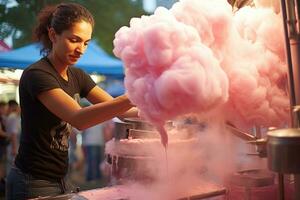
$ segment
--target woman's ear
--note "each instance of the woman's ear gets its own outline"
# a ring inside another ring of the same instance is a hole
[[[50,27],[52,28],[48,28],[48,33],[49,39],[50,39],[52,43],[56,41],[56,33],[54,29],[55,28]]]

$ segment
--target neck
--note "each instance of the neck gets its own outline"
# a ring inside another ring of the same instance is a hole
[[[58,59],[54,57],[54,55],[50,53],[47,57],[51,63],[52,65],[55,69],[61,76],[63,78],[67,80],[68,79],[67,74],[68,65],[65,64]]]

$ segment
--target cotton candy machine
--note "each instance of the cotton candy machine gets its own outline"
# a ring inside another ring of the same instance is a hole
[[[106,153],[107,163],[111,165],[112,175],[117,181],[130,180],[149,181],[153,181],[155,174],[162,166],[152,165],[160,160],[165,160],[165,150],[160,141],[160,137],[159,133],[155,131],[154,127],[149,123],[143,120],[136,118],[127,118],[122,122],[117,122],[116,127],[115,138],[114,138],[106,144]],[[180,148],[184,149],[186,144],[197,145],[197,140],[192,138],[187,132],[183,132],[176,135],[176,141],[171,139],[169,146],[168,151],[176,146],[176,148]],[[172,122],[168,122],[166,125],[166,129],[172,129]]]
[[[145,172],[149,171],[147,168],[154,159],[154,157],[150,155],[148,149],[148,153],[142,150],[138,147],[141,145],[141,141],[136,139],[155,138],[159,138],[159,134],[154,131],[154,127],[145,121],[137,118],[127,118],[123,121],[115,122],[115,127],[114,138],[106,144],[106,161],[110,166],[112,175],[112,179],[116,180],[119,182],[123,179],[133,179],[146,180],[151,179],[152,176]]]
[[[268,158],[268,165],[271,170],[278,173],[279,191],[279,197],[282,199],[288,199],[284,198],[286,193],[285,188],[289,187],[294,194],[294,199],[299,199],[300,197],[300,158],[298,154],[300,150],[300,129],[295,129],[289,128],[291,129],[284,129],[272,130],[268,132],[267,146]],[[294,183],[284,183],[284,174],[292,174],[293,180]]]
[[[279,199],[293,200],[294,184],[287,178],[285,179],[274,172],[282,172],[282,169],[289,170],[297,168],[297,162],[294,162],[297,156],[296,149],[299,150],[297,139],[291,136],[296,134],[291,132],[289,129],[282,129],[285,131],[277,130],[272,130],[268,132],[268,139],[263,138],[259,138],[256,136],[242,131],[237,128],[228,125],[229,130],[235,135],[251,144],[258,145],[260,148],[256,148],[257,154],[249,154],[252,155],[256,155],[262,158],[268,157],[269,167],[272,171],[265,169],[252,169],[239,171],[229,176],[227,181],[228,197],[231,200],[252,200],[277,199],[278,195],[283,197]],[[283,140],[285,134],[282,132],[290,132],[290,136]],[[280,135],[281,139],[277,137]]]
[[[168,171],[161,168],[167,167],[163,161],[158,165],[154,163],[161,159],[161,155],[165,161],[165,150],[161,144],[159,135],[150,124],[144,121],[135,119],[128,119],[123,123],[122,121],[116,126],[123,127],[116,130],[124,132],[115,133],[116,137],[107,144],[106,149],[107,162],[111,168],[112,176],[115,181],[113,185],[123,184],[132,181],[146,185],[159,180],[157,174],[161,171]],[[236,172],[236,173],[229,175],[224,187],[211,184],[212,183],[201,183],[202,189],[206,185],[210,185],[206,192],[199,190],[199,194],[195,193],[191,199],[204,199],[213,196],[225,198],[232,200],[253,200],[276,199],[279,192],[278,184],[275,180],[276,174],[265,169],[249,169]],[[206,128],[202,125],[187,124],[188,128],[181,124],[175,128],[180,130],[175,136],[169,135],[170,139],[168,151],[172,151],[173,147],[177,151],[184,151],[188,147],[199,146],[198,140],[193,132],[185,130],[201,130]],[[257,137],[242,131],[230,125],[226,126],[233,134],[246,141],[255,142],[259,142]],[[206,168],[199,163],[199,173],[205,174]],[[175,126],[170,122],[167,127],[169,134]],[[266,156],[266,151],[262,153],[257,154],[261,157]],[[182,168],[178,168],[179,172],[184,170],[187,166],[183,165]],[[292,196],[287,194],[286,198],[290,200]],[[196,185],[192,185],[191,188],[200,188]],[[290,186],[285,191],[292,191]]]
[[[113,187],[119,185],[127,185],[128,183],[135,182],[144,185],[150,185],[163,179],[168,179],[167,175],[169,168],[167,161],[175,151],[186,152],[191,148],[199,146],[199,138],[195,137],[195,134],[185,130],[184,126],[180,126],[180,131],[176,131],[176,133],[172,134],[172,130],[174,126],[172,122],[168,122],[165,127],[169,133],[169,141],[167,151],[166,150],[161,143],[159,133],[155,131],[154,127],[149,123],[138,118],[128,118],[121,122],[116,122],[116,127],[115,138],[106,143],[105,151],[107,164],[110,166],[112,179],[112,183]],[[179,199],[204,199],[210,197],[220,197],[224,196],[226,192],[225,188],[216,184],[207,183],[203,183],[190,186],[190,191],[187,191],[187,198],[183,193]],[[178,167],[174,173],[180,173],[185,171],[188,167],[184,165]],[[205,166],[199,166],[199,173],[205,172]]]

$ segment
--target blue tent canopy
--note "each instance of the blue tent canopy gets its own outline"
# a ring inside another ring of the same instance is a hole
[[[75,65],[75,66],[80,68],[89,73],[96,73],[106,75],[116,76],[118,77],[123,76],[123,65],[121,61],[110,56],[102,49],[97,45],[95,41],[91,41],[89,44],[87,49],[85,53]],[[23,69],[43,57],[40,53],[40,47],[38,43],[34,43],[8,52],[0,53],[0,67],[6,67],[10,68]]]
[[[116,97],[125,93],[125,89],[123,84],[119,83],[114,83],[110,85],[106,88],[106,90],[111,96]]]

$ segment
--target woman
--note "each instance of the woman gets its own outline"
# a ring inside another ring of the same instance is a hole
[[[38,18],[39,22],[35,29],[34,36],[43,46],[42,50],[46,56],[27,68],[22,75],[19,88],[22,124],[22,130],[19,150],[15,161],[15,165],[8,175],[6,195],[7,199],[26,199],[41,196],[53,196],[70,192],[64,178],[68,168],[68,140],[71,130],[71,126],[81,130],[93,126],[116,116],[122,117],[136,114],[129,100],[125,95],[114,98],[96,85],[89,76],[79,69],[72,67],[84,53],[91,39],[94,22],[93,17],[87,9],[78,4],[72,3],[63,3],[58,5],[44,8],[40,13]],[[93,105],[82,109],[77,101],[81,97],[86,97]]]

